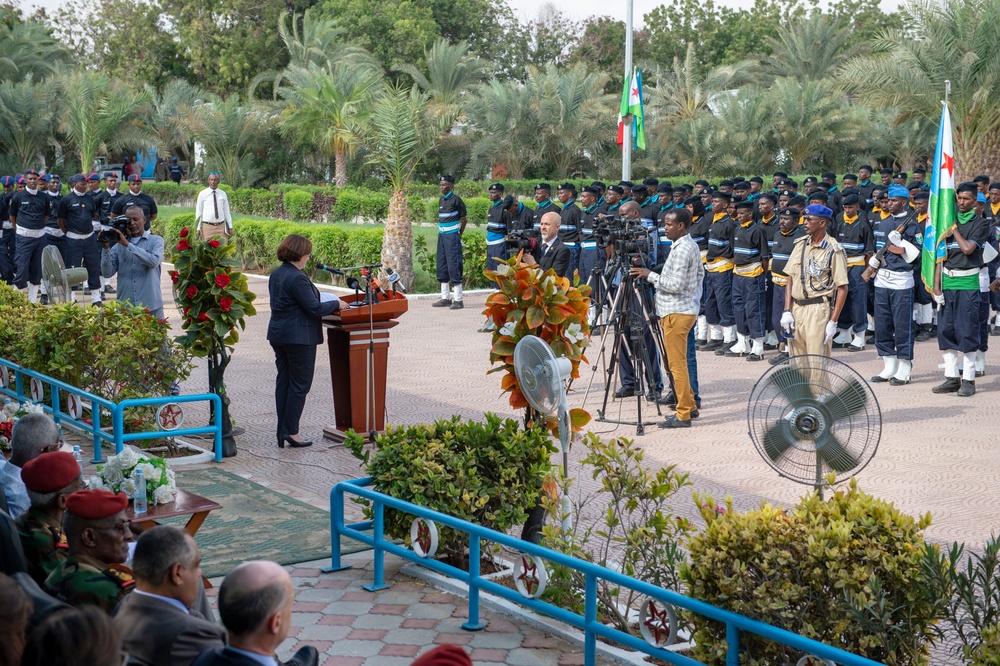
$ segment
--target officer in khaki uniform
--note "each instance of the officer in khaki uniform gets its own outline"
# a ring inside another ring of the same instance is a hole
[[[67,539],[61,525],[68,496],[83,487],[80,467],[73,455],[62,450],[42,454],[26,463],[21,470],[21,478],[27,489],[31,505],[29,509],[16,518],[18,533],[28,566],[28,574],[41,586],[56,567],[67,558],[69,550]]]
[[[81,490],[67,497],[64,523],[69,549],[68,557],[57,566],[46,580],[45,587],[50,594],[72,606],[95,605],[110,614],[125,595],[133,590],[135,583],[129,569],[122,564],[128,558],[128,541],[132,537],[125,511],[129,501],[124,493],[114,493],[104,490]]]
[[[846,300],[848,280],[845,251],[837,241],[827,234],[826,229],[833,216],[832,209],[822,205],[809,205],[804,210],[806,235],[795,242],[785,269],[787,279],[785,309],[780,321],[782,329],[789,335],[788,348],[790,356],[810,354],[830,356],[831,341],[837,330],[837,322]]]

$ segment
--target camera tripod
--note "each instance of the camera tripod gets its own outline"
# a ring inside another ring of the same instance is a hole
[[[658,362],[652,351],[659,351],[660,358],[667,359],[659,320],[656,316],[650,291],[645,283],[628,274],[627,270],[631,263],[616,254],[603,270],[595,268],[595,290],[601,293],[595,311],[595,318],[601,317],[606,307],[610,310],[607,323],[603,325],[599,357],[606,357],[608,336],[612,338],[611,353],[607,365],[604,394],[601,408],[597,410],[597,421],[636,426],[636,435],[644,434],[645,426],[656,422],[643,420],[643,401],[648,395],[655,396],[654,371]],[[637,408],[636,420],[614,420],[606,416],[609,397],[614,388],[620,353],[625,353],[632,363],[635,384],[634,392]],[[653,401],[657,415],[662,415],[659,405]],[[595,378],[598,369],[596,360],[592,367]],[[620,273],[621,279],[618,285],[614,285],[614,280]],[[654,346],[650,349],[649,338]]]

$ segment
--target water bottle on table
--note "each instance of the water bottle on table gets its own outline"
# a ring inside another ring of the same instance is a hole
[[[134,499],[134,512],[136,515],[147,512],[147,498],[146,481],[143,475],[141,468],[136,468],[134,479],[135,484]]]
[[[80,447],[79,445],[73,445],[73,455],[80,468],[82,474],[83,472],[84,464]]]

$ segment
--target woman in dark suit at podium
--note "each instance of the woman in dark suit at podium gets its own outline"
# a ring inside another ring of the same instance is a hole
[[[312,246],[310,239],[297,234],[291,234],[282,241],[277,250],[277,258],[283,263],[269,275],[269,289],[271,316],[266,336],[275,352],[277,373],[275,391],[278,447],[283,448],[286,443],[293,447],[311,446],[312,441],[303,441],[299,433],[299,422],[313,378],[317,346],[323,341],[321,318],[349,305],[338,299],[323,302],[317,289],[302,271],[310,257]]]

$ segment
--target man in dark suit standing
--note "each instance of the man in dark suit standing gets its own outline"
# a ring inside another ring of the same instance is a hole
[[[294,600],[294,591],[289,573],[278,564],[268,561],[253,561],[239,565],[228,574],[222,584],[219,595],[219,613],[228,632],[229,647],[211,649],[203,653],[194,661],[192,666],[260,666],[264,664],[280,666],[274,656],[278,647],[288,634]],[[300,649],[284,666],[315,666],[318,661],[318,653],[315,647],[307,646]]]
[[[144,532],[137,542],[133,562],[133,573],[136,583],[135,590],[118,605],[114,621],[124,637],[123,649],[132,657],[139,659],[148,666],[188,666],[202,651],[225,647],[225,631],[191,609],[197,599],[201,577],[200,556],[193,538],[176,527],[165,525],[154,527]]]
[[[543,272],[551,268],[555,270],[556,274],[562,277],[571,277],[571,251],[559,237],[561,222],[559,213],[551,212],[542,216],[540,223],[541,234],[542,238],[537,253],[537,263]]]

